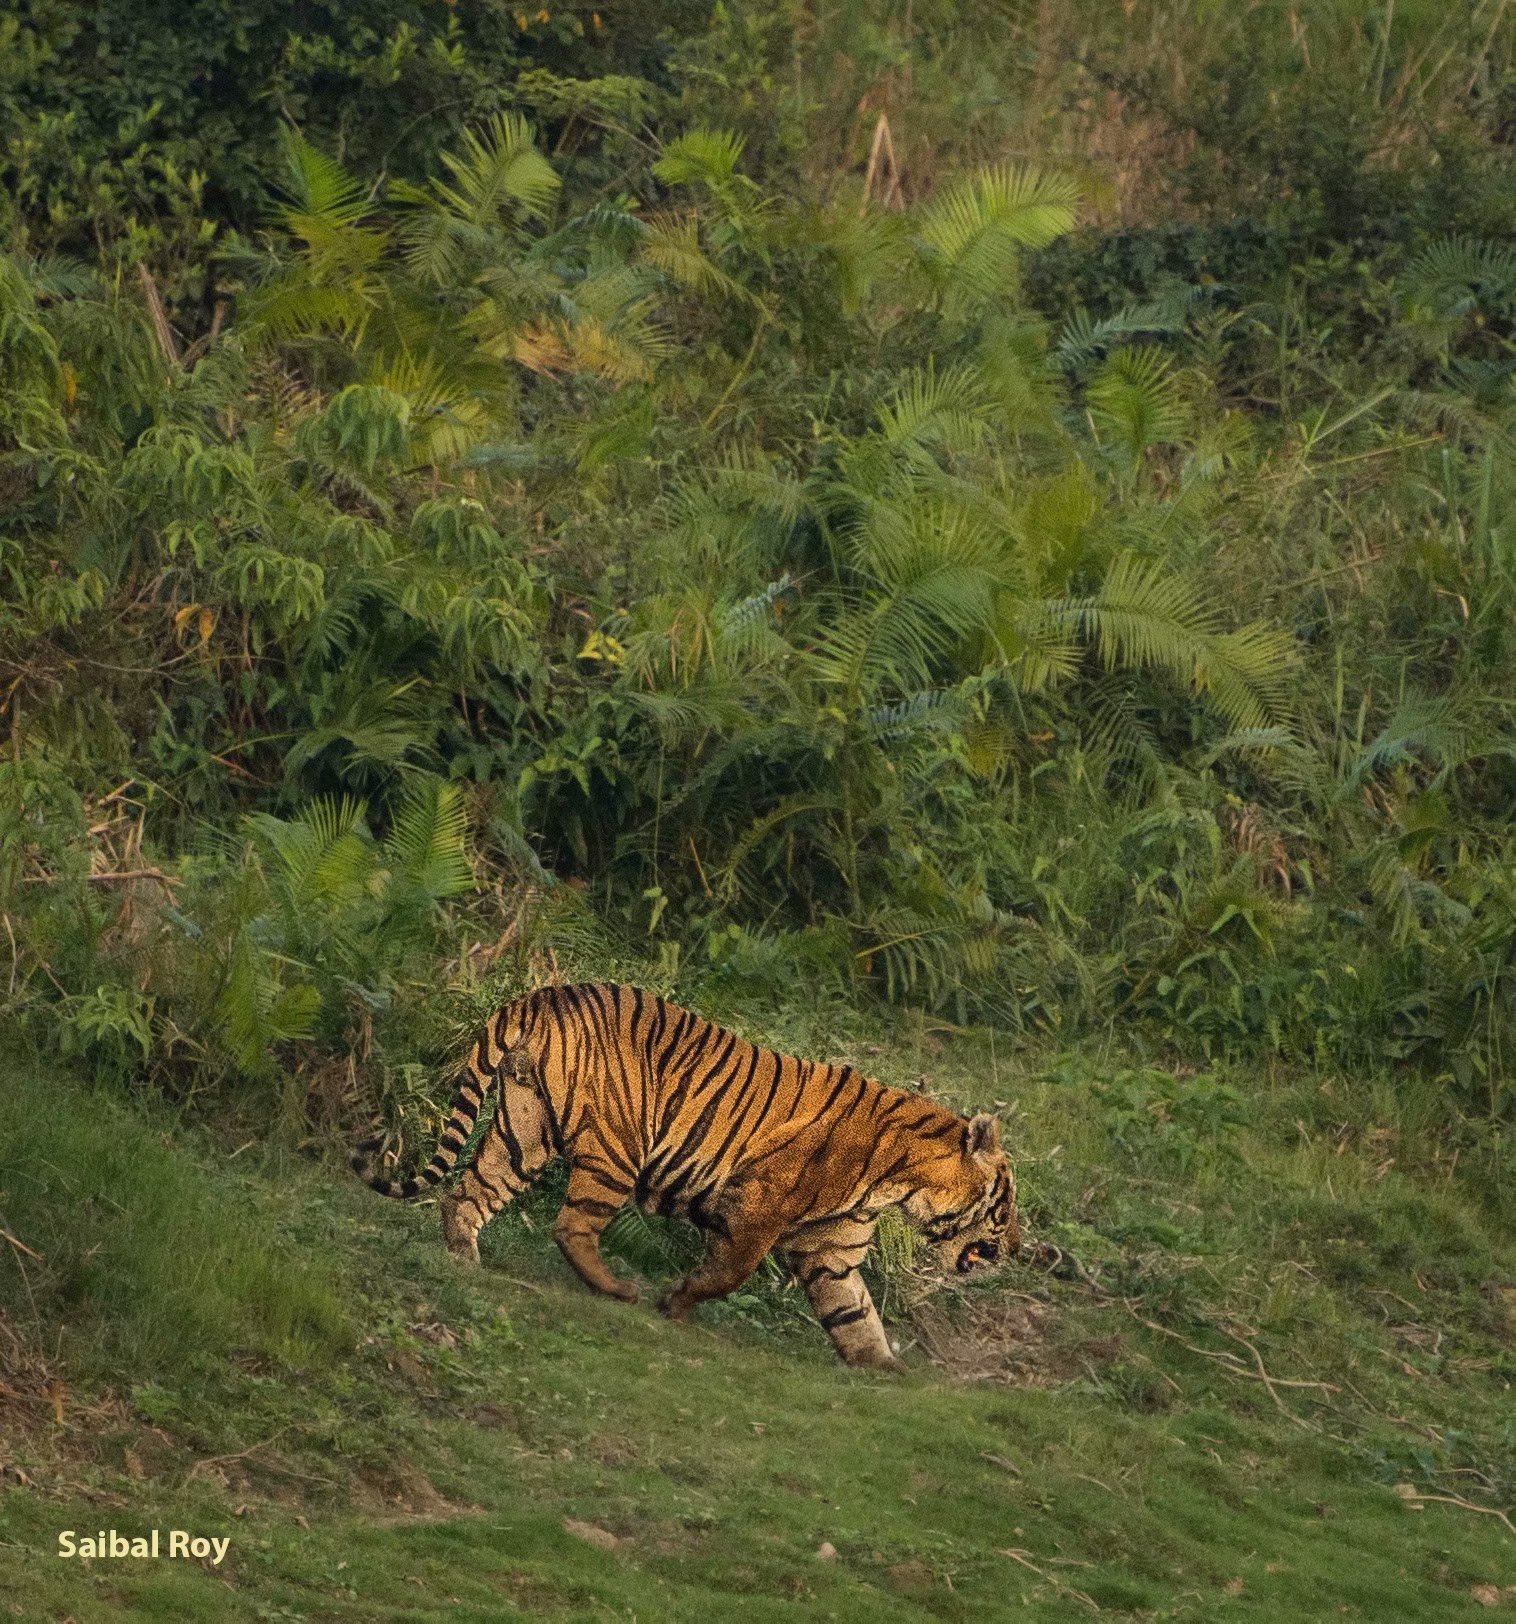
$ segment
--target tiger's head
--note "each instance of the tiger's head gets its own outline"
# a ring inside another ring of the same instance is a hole
[[[1016,1255],[1020,1243],[1014,1169],[999,1143],[999,1123],[995,1116],[982,1112],[963,1124],[961,1141],[954,1151],[932,1161],[929,1177],[905,1204],[907,1214],[919,1225],[943,1270],[962,1274]]]

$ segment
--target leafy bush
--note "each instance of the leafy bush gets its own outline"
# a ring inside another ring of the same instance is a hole
[[[1375,131],[1399,131],[1402,171],[1361,175],[1363,195],[1295,196],[1281,219],[1258,209],[1254,153],[1198,149],[1169,238],[1075,236],[1081,189],[1060,167],[1002,160],[921,173],[927,120],[893,148],[919,154],[911,186],[879,168],[809,187],[799,91],[776,144],[746,115],[648,140],[613,123],[655,116],[635,84],[533,72],[520,92],[559,132],[550,158],[519,109],[484,104],[432,162],[384,167],[280,125],[256,136],[270,194],[215,251],[216,286],[235,303],[195,323],[147,277],[119,280],[21,251],[0,262],[0,558],[9,586],[0,629],[11,744],[0,778],[11,1010],[53,1021],[101,1068],[193,1089],[238,1074],[294,1126],[387,1088],[414,1104],[414,1030],[445,954],[467,1000],[483,997],[476,936],[510,982],[563,964],[618,965],[712,1003],[809,985],[846,997],[872,993],[951,1017],[1071,1030],[1127,1021],[1197,1057],[1266,1052],[1327,1064],[1389,1059],[1442,1076],[1461,1109],[1509,1111],[1512,749],[1512,261],[1484,183],[1493,138],[1451,93],[1471,46],[1458,24],[1435,80],[1408,77],[1422,23],[1353,29],[1319,18],[1343,55],[1288,82],[1281,106],[1335,106],[1352,73],[1413,90],[1471,152],[1453,236],[1430,235],[1433,152],[1380,90],[1323,174],[1346,182]],[[722,14],[667,55],[686,108],[773,79],[793,17]],[[1228,101],[1206,77],[1179,119],[1289,145],[1290,126],[1260,89],[1287,49],[1252,12],[1196,47],[1213,67],[1250,50],[1259,64]],[[1104,26],[1078,9],[1044,26],[1050,89],[1099,72]],[[920,25],[960,66],[967,5]],[[874,65],[919,45],[895,17],[876,20]],[[595,168],[620,140],[638,149],[608,186]]]

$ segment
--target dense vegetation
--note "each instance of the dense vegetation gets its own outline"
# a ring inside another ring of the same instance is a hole
[[[452,943],[486,934],[502,953],[608,956],[716,1005],[810,981],[951,1016],[1076,1033],[1116,1024],[1195,1052],[1416,1066],[1442,1078],[1456,1112],[1508,1116],[1516,912],[1512,835],[1513,612],[1511,37],[1496,9],[1317,7],[1288,29],[1264,6],[1218,20],[1160,4],[1116,25],[974,8],[737,9],[626,38],[484,10],[428,39],[401,5],[289,38],[219,0],[173,49],[227,52],[237,71],[168,62],[178,99],[129,56],[102,100],[79,64],[109,46],[65,6],[8,26],[34,68],[9,90],[13,252],[0,271],[6,758],[0,776],[9,1012],[103,1064],[193,1094],[232,1076],[278,1078],[291,1125],[332,1094],[331,1061],[400,1105],[438,982],[478,982],[479,955],[443,969]],[[383,131],[422,100],[421,64],[458,82],[444,147],[376,146],[374,82],[398,85]],[[151,179],[122,156],[126,129],[152,151]]]

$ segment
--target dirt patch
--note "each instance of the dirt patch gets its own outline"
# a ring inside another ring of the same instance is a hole
[[[387,1525],[440,1522],[456,1517],[481,1513],[482,1508],[477,1505],[448,1500],[419,1470],[398,1459],[383,1469],[363,1472],[353,1480],[350,1503],[356,1508],[364,1508],[372,1521]]]
[[[1082,1375],[1091,1349],[1071,1347],[1057,1338],[1059,1315],[1051,1303],[1026,1293],[1001,1294],[978,1293],[959,1296],[940,1295],[913,1307],[910,1320],[924,1350],[938,1367],[954,1379],[1025,1388],[1050,1388]]]
[[[641,1453],[633,1441],[621,1435],[605,1434],[595,1434],[587,1440],[585,1448],[590,1457],[603,1466],[622,1468],[630,1466],[639,1460]]]

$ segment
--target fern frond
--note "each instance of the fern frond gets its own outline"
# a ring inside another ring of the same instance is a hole
[[[280,126],[279,142],[286,169],[286,192],[289,202],[281,212],[287,220],[292,216],[318,221],[333,227],[353,225],[371,211],[373,199],[370,188],[354,176],[337,160],[306,141],[291,124]]]
[[[642,260],[682,288],[702,295],[738,299],[749,298],[747,291],[709,257],[700,244],[698,219],[692,214],[677,215],[665,211],[648,217],[640,249]]]
[[[1173,338],[1185,328],[1192,306],[1214,295],[1215,289],[1207,284],[1183,287],[1159,300],[1123,307],[1105,317],[1097,318],[1082,307],[1066,317],[1053,352],[1061,366],[1072,371],[1103,357],[1115,345],[1135,339]]]
[[[1412,263],[1399,284],[1411,306],[1423,306],[1440,319],[1455,319],[1474,314],[1481,309],[1493,312],[1516,311],[1516,248],[1467,236],[1454,236],[1428,246]]]
[[[1208,695],[1233,729],[1265,725],[1282,704],[1285,680],[1296,658],[1289,634],[1256,624],[1225,632],[1218,629],[1215,615],[1196,584],[1128,554],[1116,559],[1095,597],[1051,603],[1046,609],[1053,626],[1079,631],[1093,641],[1107,671],[1122,665],[1166,671],[1186,681],[1195,692]]]
[[[660,156],[653,166],[653,172],[657,179],[670,186],[700,184],[719,189],[734,178],[745,144],[745,137],[733,131],[698,128],[684,133],[666,143]]]
[[[537,151],[530,125],[517,113],[506,111],[491,115],[481,130],[466,129],[461,138],[461,152],[444,152],[440,157],[452,183],[432,182],[437,200],[459,220],[481,228],[506,223],[514,218],[545,219],[550,212],[562,182],[548,161]]]

